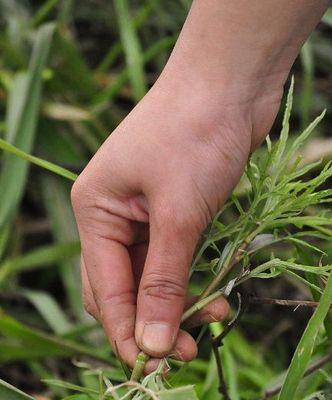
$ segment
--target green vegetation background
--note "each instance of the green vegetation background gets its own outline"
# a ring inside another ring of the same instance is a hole
[[[183,23],[190,4],[190,0],[113,0],[58,0],[38,1],[0,0],[0,136],[25,151],[53,162],[78,173],[107,136],[151,86],[165,63]],[[42,399],[58,399],[70,394],[68,390],[41,383],[41,379],[61,379],[93,389],[99,386],[97,375],[84,370],[82,363],[88,363],[91,369],[106,368],[108,376],[117,381],[124,379],[120,366],[110,351],[101,328],[82,311],[79,275],[79,244],[69,199],[70,183],[11,156],[0,153],[0,378]],[[256,399],[259,393],[273,386],[289,363],[297,343],[312,312],[260,305],[251,307],[236,330],[228,337],[222,349],[222,358],[232,399]],[[332,12],[330,8],[319,26],[307,42],[293,68],[296,84],[292,123],[295,134],[325,107],[328,113],[303,153],[307,161],[332,159]],[[202,340],[199,358],[172,380],[174,384],[195,384],[205,400],[216,399],[218,382],[208,338]],[[267,297],[303,299],[308,293],[300,284],[284,280],[270,283],[248,283],[246,290]],[[331,363],[303,382],[311,394],[323,386],[332,394],[332,367]],[[274,139],[281,128],[279,117],[270,135]],[[332,261],[332,244],[326,251]]]

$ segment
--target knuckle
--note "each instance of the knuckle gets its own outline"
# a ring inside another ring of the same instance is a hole
[[[81,177],[82,176],[79,176],[74,183],[71,190],[71,200],[74,210],[78,209],[82,203],[84,199],[86,191],[86,186]]]
[[[163,274],[154,273],[150,273],[146,278],[145,282],[143,285],[142,290],[144,295],[150,297],[162,300],[167,302],[171,302],[178,301],[184,299],[186,291],[185,285],[175,280],[174,277],[168,277]]]

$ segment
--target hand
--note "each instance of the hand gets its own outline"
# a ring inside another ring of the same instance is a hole
[[[225,102],[214,102],[211,96],[198,96],[187,90],[186,96],[182,95],[180,85],[175,86],[163,77],[134,110],[110,136],[90,162],[73,187],[72,198],[82,244],[82,271],[84,299],[87,310],[101,321],[113,347],[125,362],[133,366],[139,348],[158,358],[169,354],[186,361],[195,357],[197,351],[195,341],[186,331],[178,331],[181,317],[188,300],[186,294],[189,269],[194,251],[203,230],[241,176],[253,142],[258,143],[271,125],[278,106],[281,93],[276,93],[276,97],[269,95],[270,103],[262,98],[249,104],[229,105]],[[222,297],[193,318],[191,324],[196,325],[222,319],[228,314],[228,304]],[[252,105],[265,104],[257,113],[255,123],[258,134],[253,136]],[[260,113],[269,115],[268,121],[259,117]],[[148,367],[150,371],[156,365],[154,360]]]
[[[179,330],[180,321],[186,302],[186,293],[189,268],[194,251],[202,231],[224,201],[241,176],[249,154],[264,138],[270,130],[279,106],[285,80],[302,44],[329,4],[331,0],[259,1],[221,2],[217,0],[194,0],[191,10],[172,55],[159,80],[147,95],[111,135],[90,162],[73,187],[72,198],[82,244],[82,271],[84,298],[88,311],[101,321],[113,347],[127,364],[133,366],[139,348],[156,358],[170,354],[187,361],[196,355],[196,344],[189,334]],[[192,325],[224,318],[228,310],[227,301],[220,299],[201,314],[193,317]],[[148,369],[152,369],[156,362],[152,360]]]

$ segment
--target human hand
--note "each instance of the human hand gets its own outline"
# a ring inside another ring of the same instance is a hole
[[[82,245],[82,267],[83,289],[86,307],[90,313],[100,320],[113,347],[127,364],[133,366],[139,348],[156,358],[171,354],[188,361],[196,355],[196,344],[189,334],[179,329],[181,316],[185,307],[189,266],[201,233],[240,178],[249,154],[264,138],[270,130],[279,106],[284,84],[292,64],[303,42],[326,8],[330,1],[320,0],[317,4],[309,0],[292,2],[280,1],[224,2],[216,0],[195,0],[190,14],[171,57],[158,81],[146,96],[104,143],[75,183],[72,193],[72,199]],[[227,302],[221,298],[200,314],[195,315],[190,323],[195,324],[223,319],[228,311]],[[153,359],[146,368],[150,370],[156,365]]]
[[[82,245],[82,271],[84,299],[86,309],[102,323],[113,347],[125,362],[132,366],[140,349],[157,358],[170,354],[177,358],[188,361],[196,356],[196,343],[186,331],[178,331],[181,317],[187,300],[186,295],[189,268],[193,254],[201,233],[241,176],[252,145],[251,105],[220,105],[220,110],[213,107],[213,99],[187,92],[187,96],[182,96],[178,85],[169,96],[170,83],[162,79],[110,136],[90,162],[75,184],[72,193],[73,203]],[[221,297],[194,317],[190,324],[197,325],[223,319],[228,314],[228,303]],[[273,114],[270,109],[271,121],[258,129],[265,132],[272,122]],[[150,371],[155,365],[154,360],[146,366]],[[273,103],[275,114],[278,103]],[[255,135],[255,142],[261,140]]]

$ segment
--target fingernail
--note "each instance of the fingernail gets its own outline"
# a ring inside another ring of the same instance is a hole
[[[173,345],[175,338],[175,329],[171,325],[163,323],[146,323],[144,327],[141,343],[145,350],[152,353],[156,354],[165,355],[172,350]]]

